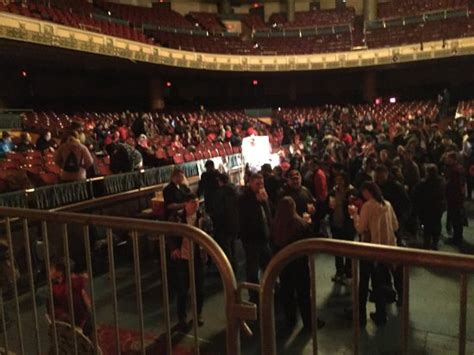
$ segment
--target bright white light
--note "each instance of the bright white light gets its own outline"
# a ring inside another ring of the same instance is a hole
[[[108,16],[111,16],[111,11],[108,11]]]
[[[392,103],[396,103],[396,101],[397,101],[395,97],[392,97],[389,99],[390,103],[394,104]]]

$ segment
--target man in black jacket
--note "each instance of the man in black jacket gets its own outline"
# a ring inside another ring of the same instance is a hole
[[[191,192],[187,186],[183,184],[185,177],[184,172],[180,169],[176,168],[171,175],[171,180],[169,184],[163,189],[163,193],[165,213],[165,219],[168,220],[177,214],[184,209],[186,201]]]
[[[375,181],[380,188],[385,199],[391,203],[397,217],[400,227],[399,229],[400,233],[397,233],[397,238],[399,242],[402,236],[399,234],[403,231],[403,227],[410,213],[410,200],[407,192],[401,184],[394,180],[389,178],[389,172],[386,165],[378,165],[375,170]]]
[[[258,273],[260,268],[263,272],[271,258],[271,251],[269,243],[270,237],[270,226],[271,216],[267,193],[264,188],[264,180],[262,174],[253,174],[249,180],[249,185],[242,194],[239,200],[239,205],[240,235],[246,255],[246,277],[248,282],[255,283],[259,283]],[[254,303],[258,303],[258,292],[250,292],[250,301]]]
[[[433,164],[428,164],[426,167],[427,178],[416,186],[414,192],[414,199],[416,203],[415,207],[420,218],[421,223],[424,227],[423,232],[424,244],[424,248],[436,250],[438,249],[438,243],[442,228],[441,225],[441,219],[443,214],[446,209],[446,194],[445,196],[446,185],[444,179],[439,175],[437,166]]]
[[[463,166],[459,162],[457,152],[453,151],[448,153],[445,158],[446,170],[446,188],[447,210],[447,219],[451,221],[453,228],[453,237],[446,242],[461,247],[463,240],[463,230],[466,217],[464,208],[465,186],[465,174]]]
[[[234,243],[237,237],[239,230],[239,221],[238,214],[239,198],[236,188],[229,180],[229,176],[226,174],[219,174],[217,177],[219,188],[216,198],[216,206],[218,206],[215,211],[215,220],[214,227],[216,240],[227,256],[232,264],[234,260]]]
[[[205,164],[206,171],[202,174],[199,183],[197,193],[199,197],[204,195],[204,199],[206,210],[206,212],[210,215],[214,222],[216,222],[214,217],[215,207],[215,201],[218,188],[219,188],[217,180],[219,173],[215,168],[214,162],[211,160],[207,160]]]
[[[288,182],[287,186],[283,188],[280,194],[280,198],[287,196],[292,197],[296,204],[296,211],[302,218],[305,213],[307,213],[312,216],[316,210],[315,206],[316,201],[312,194],[306,187],[302,186],[302,178],[300,172],[297,170],[291,170],[288,174]]]

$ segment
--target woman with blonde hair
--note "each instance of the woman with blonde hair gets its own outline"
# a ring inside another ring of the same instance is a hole
[[[312,327],[311,320],[311,309],[310,282],[308,260],[306,257],[301,257],[288,264],[280,274],[280,285],[281,299],[285,309],[286,326],[291,329],[296,325],[296,308],[295,295],[305,331],[311,331]],[[311,220],[309,215],[305,213],[304,218],[300,217],[296,211],[296,204],[293,198],[287,196],[281,199],[278,204],[274,220],[272,226],[272,241],[277,250],[281,250],[286,246],[301,239],[306,238],[311,230]],[[325,323],[318,319],[318,328],[322,328]]]

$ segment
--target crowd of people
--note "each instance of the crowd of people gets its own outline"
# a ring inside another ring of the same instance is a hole
[[[240,240],[245,256],[245,280],[252,283],[259,283],[259,276],[265,269],[274,254],[291,243],[304,238],[330,237],[337,240],[354,241],[395,246],[413,244],[420,235],[423,248],[435,250],[440,246],[442,231],[442,217],[446,212],[446,242],[458,248],[463,247],[463,230],[467,222],[464,204],[466,199],[471,199],[474,180],[474,130],[471,120],[461,118],[451,122],[437,115],[438,110],[407,112],[395,121],[370,111],[365,114],[339,106],[327,106],[323,115],[303,110],[294,115],[283,112],[261,131],[248,132],[261,124],[248,128],[244,134],[268,133],[279,148],[280,165],[265,164],[258,168],[247,166],[242,184],[234,185],[228,175],[217,170],[212,160],[207,161],[196,192],[190,190],[183,171],[177,168],[172,172],[170,183],[163,190],[166,220],[195,226],[209,233],[222,248],[236,271],[244,260],[237,260],[236,241]],[[198,324],[203,326],[204,287],[208,257],[200,247],[185,239],[175,238],[168,242],[169,255],[175,275],[169,280],[176,292],[179,329],[188,330],[187,307],[189,287],[189,261],[194,259]],[[366,304],[369,299],[376,303],[376,311],[369,315],[379,327],[387,322],[386,304],[393,302],[402,307],[402,274],[401,269],[363,259],[360,264],[359,287],[359,310],[361,326],[367,322]],[[296,325],[298,307],[305,330],[312,330],[309,272],[307,258],[299,258],[285,267],[281,274],[278,291],[287,328]],[[84,138],[88,128],[74,122],[57,147],[49,134],[41,136],[36,144],[55,153],[57,163],[62,167],[62,177],[65,181],[85,178],[94,158]],[[113,133],[104,137],[103,146],[113,158],[111,147],[123,145],[132,137],[143,138],[134,121],[130,128],[118,120]],[[343,284],[352,279],[352,260],[343,256],[336,256],[332,282]],[[248,295],[251,302],[259,304],[258,293],[251,290]],[[31,138],[26,133],[22,135],[22,145],[27,146]],[[224,133],[221,138],[229,141],[233,137]],[[320,318],[316,326],[323,327],[325,323]],[[3,143],[8,142],[8,135],[4,134]],[[58,262],[56,270],[63,270]]]
[[[446,243],[461,249],[463,244],[463,230],[467,223],[464,202],[472,197],[474,154],[474,131],[471,121],[461,118],[452,122],[436,114],[427,117],[421,112],[408,113],[394,124],[383,119],[375,119],[369,115],[353,116],[343,108],[334,106],[329,115],[292,120],[280,119],[274,120],[270,132],[288,144],[281,152],[280,164],[272,168],[268,163],[257,170],[247,167],[243,186],[235,186],[229,182],[229,177],[216,170],[211,160],[206,165],[207,171],[202,175],[197,194],[205,199],[202,209],[214,226],[211,233],[233,264],[237,266],[241,260],[235,260],[234,243],[239,238],[245,252],[246,281],[259,283],[259,274],[264,271],[272,256],[287,245],[299,239],[311,237],[331,237],[335,239],[398,246],[415,243],[420,235],[424,249],[439,250],[442,232],[442,216],[446,212]],[[376,303],[376,312],[369,315],[378,326],[384,325],[387,321],[386,304],[393,302],[402,307],[402,273],[400,269],[365,259],[360,265],[359,308],[361,326],[367,322],[366,304],[369,299]],[[279,291],[283,300],[286,325],[295,325],[297,303],[305,329],[311,329],[310,314],[309,270],[307,260],[302,258],[290,263],[281,274]],[[183,183],[184,175],[178,169],[164,191],[165,207],[169,218],[185,209],[189,189]],[[339,256],[335,260],[335,272],[332,282],[343,283],[352,278],[351,259]],[[258,293],[249,290],[250,301],[258,304]],[[186,320],[181,311],[180,318],[182,325]],[[318,327],[324,326],[324,321],[318,319]],[[202,311],[202,293],[198,309]],[[195,223],[194,217],[184,223]],[[369,296],[369,280],[373,288]]]

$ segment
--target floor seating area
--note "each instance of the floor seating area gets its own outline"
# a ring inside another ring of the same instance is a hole
[[[346,113],[340,116],[349,119],[359,119],[369,118],[379,123],[383,121],[394,122],[392,121],[403,122],[411,119],[416,116],[420,116],[424,117],[428,120],[435,120],[439,111],[438,105],[433,101],[411,101],[409,102],[371,104],[349,105],[342,106],[338,105],[328,105],[320,107],[311,107],[283,108],[277,113],[280,117],[290,123],[297,121],[303,122],[307,120],[318,122],[324,117],[326,117],[335,111],[342,111]]]
[[[458,104],[457,111],[457,115],[469,118],[472,118],[474,115],[474,100],[467,100],[465,101],[460,101]]]
[[[232,136],[244,137],[251,135],[268,135],[274,147],[278,148],[282,141],[282,133],[280,128],[267,125],[248,115],[242,110],[201,111],[176,110],[148,114],[145,123],[148,128],[147,145],[162,164],[180,164],[215,157],[235,154],[241,151],[240,146],[233,143]],[[368,119],[379,124],[383,122],[405,122],[417,117],[423,117],[429,121],[435,119],[438,114],[438,105],[433,101],[412,101],[410,102],[354,105],[286,108],[275,111],[274,115],[293,125],[298,123],[302,125],[308,123],[316,125],[335,111],[345,112],[340,117],[357,120]],[[38,151],[29,151],[24,153],[13,152],[7,154],[4,160],[0,161],[0,192],[11,190],[12,186],[20,185],[25,178],[34,186],[57,184],[59,180],[60,167],[54,163],[54,155],[51,151],[45,154]],[[29,112],[24,117],[24,128],[35,137],[46,129],[50,131],[57,140],[73,122],[81,123],[87,136],[94,136],[95,129],[100,122],[105,130],[111,129],[119,119],[128,127],[132,126],[133,121],[139,117],[137,113],[107,113],[87,112],[71,115],[65,113],[45,112]],[[103,176],[110,175],[110,159],[100,147],[96,151],[96,171]],[[458,111],[468,113],[474,112],[474,101],[461,102]],[[127,139],[128,144],[137,145],[136,139]],[[221,140],[217,137],[225,131],[225,138]]]

